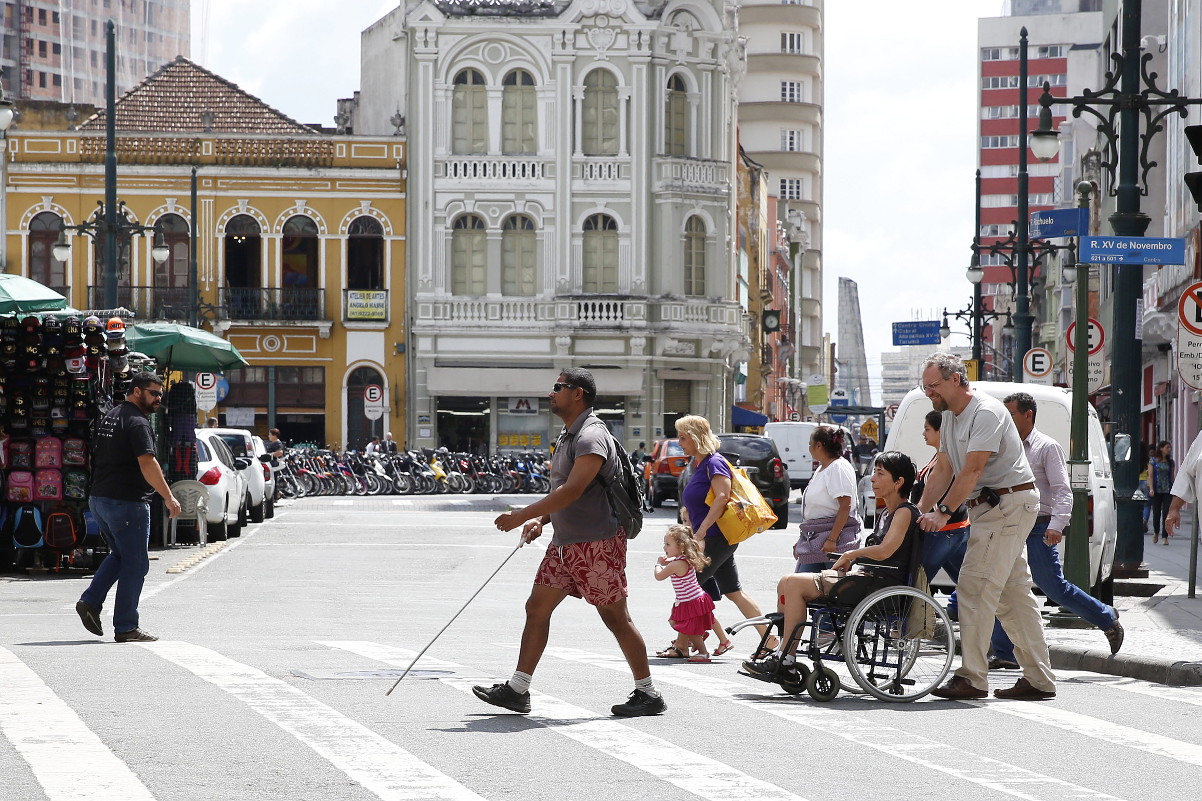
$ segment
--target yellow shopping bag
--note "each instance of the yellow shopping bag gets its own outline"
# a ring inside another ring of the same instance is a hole
[[[779,519],[747,474],[745,469],[732,466],[732,488],[731,497],[723,513],[717,521],[717,525],[729,544],[737,544],[770,527]],[[712,488],[706,498],[707,505],[713,505],[713,493]]]

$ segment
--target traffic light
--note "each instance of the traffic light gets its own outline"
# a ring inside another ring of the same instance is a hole
[[[1186,184],[1196,204],[1202,209],[1202,171],[1187,173],[1184,178]],[[1186,126],[1184,132],[1196,157],[1202,162],[1202,125]]]
[[[765,333],[769,334],[778,332],[781,327],[781,312],[778,310],[764,310],[762,314],[762,326]]]

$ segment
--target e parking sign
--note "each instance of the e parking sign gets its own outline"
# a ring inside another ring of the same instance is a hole
[[[1035,347],[1027,351],[1024,357],[1023,364],[1024,380],[1028,383],[1046,385],[1052,385],[1053,356],[1050,351],[1044,348]]]

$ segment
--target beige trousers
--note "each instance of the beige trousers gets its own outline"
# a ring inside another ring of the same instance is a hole
[[[957,589],[962,661],[955,674],[967,678],[976,689],[988,690],[988,653],[995,615],[1015,645],[1014,653],[1025,677],[1032,686],[1044,691],[1055,691],[1055,678],[1051,670],[1049,650],[1043,635],[1043,623],[1038,604],[1032,592],[1032,582],[1025,555],[1027,537],[1033,526],[1039,507],[1037,490],[1028,490],[1003,495],[998,506],[978,505],[970,511],[971,526],[965,558],[960,573]]]

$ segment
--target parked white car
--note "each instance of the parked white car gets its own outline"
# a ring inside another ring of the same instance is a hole
[[[209,537],[215,540],[224,540],[229,536],[240,536],[242,526],[240,522],[243,500],[246,494],[245,481],[242,475],[240,461],[250,461],[236,459],[222,439],[212,433],[214,429],[196,429],[198,467],[196,479],[209,488],[209,496],[207,518]]]
[[[789,475],[791,487],[805,489],[812,477],[817,463],[810,454],[809,443],[812,433],[820,424],[806,421],[794,422],[769,422],[764,427],[764,435],[772,439],[775,443]],[[821,424],[826,427],[836,427],[843,428],[848,446],[853,443],[851,432],[844,427]]]
[[[1106,440],[1096,412],[1092,405],[1087,405],[1087,442],[1089,463],[1089,521],[1090,583],[1095,596],[1107,603],[1112,603],[1113,593],[1112,569],[1117,538],[1117,508],[1110,458]],[[1036,428],[1059,443],[1067,455],[1072,455],[1069,447],[1072,392],[1066,388],[1020,383],[976,381],[971,385],[974,390],[984,392],[1000,400],[1016,392],[1028,392],[1038,405]],[[932,404],[920,388],[910,391],[901,402],[886,441],[885,450],[898,450],[909,455],[919,469],[929,461],[935,452],[922,439],[924,416],[932,410]],[[947,577],[941,571],[931,585],[938,585]]]
[[[244,505],[245,514],[240,522],[246,524],[248,514],[250,522],[258,523],[264,520],[266,513],[265,471],[268,470],[255,454],[253,436],[248,430],[231,428],[212,428],[206,429],[223,440],[235,458],[246,458],[250,462],[240,468],[245,479],[246,493]]]
[[[872,474],[868,473],[861,478],[858,484],[859,508],[861,519],[865,528],[870,529],[874,526],[877,513],[877,504],[874,490],[871,484]]]
[[[274,503],[276,495],[276,475],[282,467],[278,459],[267,453],[263,440],[257,435],[253,435],[252,440],[254,444],[254,456],[264,467],[264,492],[265,500],[264,507],[265,511],[264,516],[269,519],[274,517]]]

